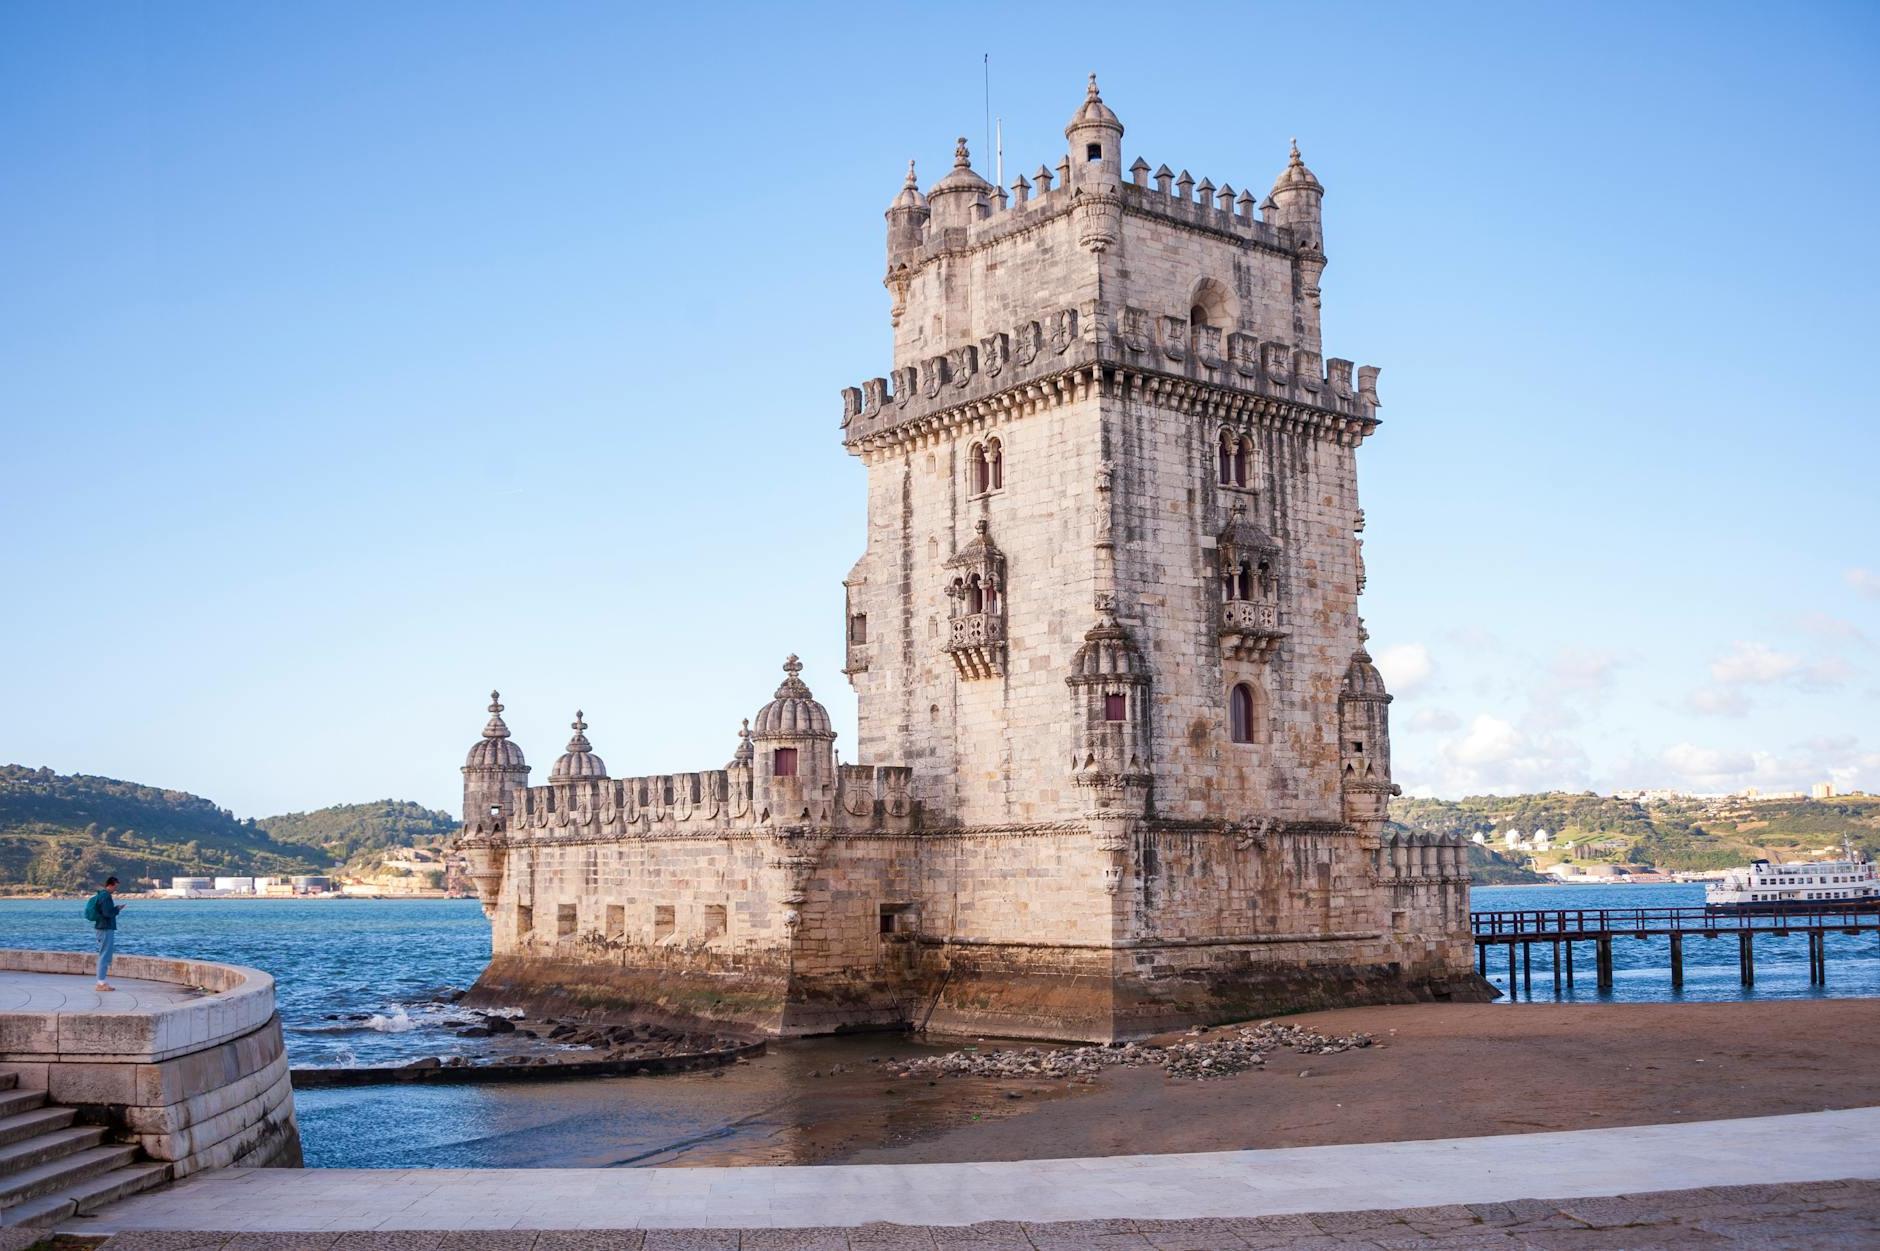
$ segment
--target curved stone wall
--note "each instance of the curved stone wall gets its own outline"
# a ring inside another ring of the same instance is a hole
[[[15,1072],[21,1088],[46,1090],[50,1102],[79,1108],[85,1119],[114,1126],[123,1141],[139,1143],[151,1158],[171,1163],[175,1177],[211,1167],[299,1166],[301,1154],[288,1067],[270,974],[238,966],[126,954],[112,964],[116,975],[199,989],[205,993],[169,1004],[128,1011],[0,1011],[0,1072]],[[91,976],[94,958],[87,953],[0,949],[0,971]]]

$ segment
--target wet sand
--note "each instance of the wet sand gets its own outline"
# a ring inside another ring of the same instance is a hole
[[[1283,1018],[1326,1034],[1371,1033],[1381,1045],[1329,1055],[1274,1054],[1263,1070],[1205,1082],[1171,1080],[1159,1068],[1109,1069],[1090,1087],[944,1079],[908,1100],[910,1117],[875,1111],[885,1094],[860,1117],[844,1115],[840,1101],[805,1110],[790,1136],[799,1162],[939,1162],[1258,1148],[1469,1136],[1715,1119],[1880,1105],[1880,999],[1752,1003],[1417,1005],[1343,1010]],[[1025,1092],[1026,1098],[1009,1102],[995,1092],[1007,1088]],[[956,1115],[946,1115],[951,1092],[958,1092]]]

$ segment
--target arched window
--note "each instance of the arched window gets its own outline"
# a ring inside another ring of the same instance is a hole
[[[988,472],[988,489],[996,491],[1003,488],[1003,466],[1002,443],[999,439],[994,438],[987,441],[985,448]]]
[[[1250,744],[1255,742],[1256,704],[1252,689],[1247,683],[1238,683],[1232,689],[1230,695],[1230,736],[1233,743]]]
[[[976,573],[970,577],[966,585],[966,612],[970,614],[979,614],[986,611],[985,596],[980,576]]]
[[[969,456],[969,488],[972,494],[983,494],[990,490],[991,480],[987,449],[983,444],[976,443],[972,446]]]
[[[1201,328],[1209,324],[1207,308],[1200,304],[1196,304],[1191,307],[1189,318],[1191,330],[1191,336]]]
[[[1221,433],[1218,452],[1219,467],[1218,472],[1218,483],[1224,486],[1233,485],[1233,475],[1236,452],[1236,442],[1231,434],[1225,430]]]
[[[1234,449],[1233,464],[1234,486],[1245,488],[1248,484],[1252,445],[1250,440],[1244,438],[1236,441]]]
[[[989,581],[984,584],[984,611],[990,614],[998,614],[1001,610],[999,590],[995,582]]]

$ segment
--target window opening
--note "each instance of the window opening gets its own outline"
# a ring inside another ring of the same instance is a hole
[[[1112,722],[1119,722],[1126,720],[1126,694],[1105,694],[1104,699],[1104,720]]]
[[[557,937],[564,937],[572,936],[577,930],[577,907],[573,904],[560,904],[557,908]]]
[[[1230,729],[1232,742],[1248,744],[1254,743],[1254,702],[1251,688],[1244,682],[1233,687],[1230,696]]]
[[[797,777],[797,748],[775,748],[773,758],[773,777]]]
[[[1090,162],[1096,162],[1102,160],[1102,152],[1101,145],[1097,143],[1092,143],[1087,145],[1086,150],[1086,159]]]
[[[672,936],[676,929],[674,905],[660,905],[654,907],[654,918],[653,935],[655,942]]]

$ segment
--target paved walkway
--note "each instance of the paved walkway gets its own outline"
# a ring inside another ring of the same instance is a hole
[[[98,993],[93,976],[0,970],[0,1013],[131,1013],[164,1009],[201,997],[201,990],[172,983],[112,976],[110,982],[115,991]]]
[[[1612,1198],[1537,1201],[1193,1221],[1107,1221],[931,1227],[880,1224],[849,1229],[527,1231],[421,1231],[271,1234],[126,1233],[104,1242],[101,1251],[1600,1251],[1769,1251],[1868,1251],[1880,1242],[1880,1182],[1841,1181],[1636,1194]]]
[[[949,1227],[983,1222],[1232,1219],[1302,1213],[1496,1203],[1542,1195],[1569,1198],[1768,1183],[1880,1178],[1880,1107],[1737,1120],[1457,1139],[1226,1152],[979,1163],[725,1168],[438,1170],[220,1170],[196,1175],[165,1191],[133,1197],[60,1227],[67,1232],[150,1230],[307,1231],[849,1228],[879,1222]]]

